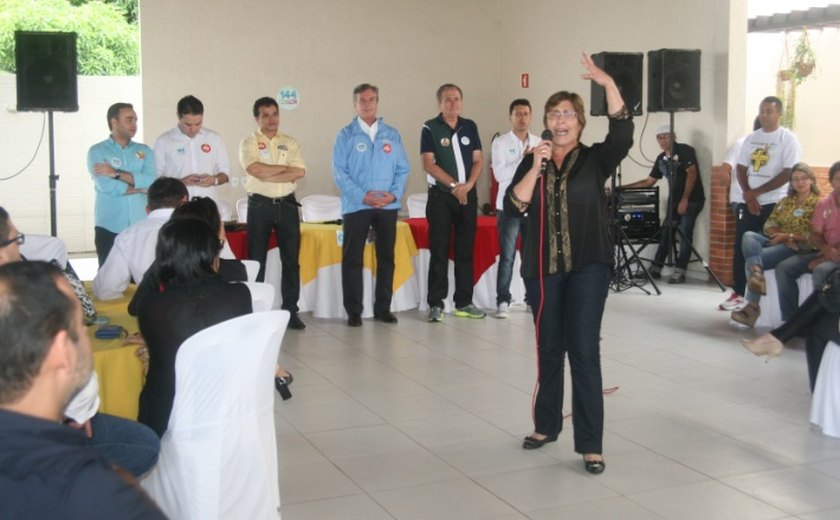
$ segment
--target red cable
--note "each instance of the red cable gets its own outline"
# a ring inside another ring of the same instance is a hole
[[[544,224],[545,216],[545,191],[544,187],[545,179],[545,174],[541,174],[539,181],[540,211],[539,218],[538,266],[538,273],[540,293],[539,303],[536,314],[536,325],[535,329],[537,366],[537,377],[532,394],[532,419],[536,432],[535,402],[537,393],[539,389],[541,377],[539,345],[541,320],[544,302],[543,255]]]

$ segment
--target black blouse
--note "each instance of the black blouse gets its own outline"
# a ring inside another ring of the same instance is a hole
[[[604,142],[595,144],[590,147],[578,144],[577,157],[568,175],[567,184],[568,223],[570,251],[561,251],[563,242],[560,236],[551,237],[545,236],[550,229],[559,234],[562,227],[560,207],[560,174],[567,166],[574,153],[567,154],[563,165],[557,166],[550,162],[549,169],[557,171],[556,175],[545,174],[538,179],[526,215],[528,229],[522,249],[521,274],[523,278],[534,278],[539,276],[539,249],[542,241],[543,275],[566,271],[578,271],[592,263],[612,264],[614,255],[608,227],[609,221],[606,207],[604,185],[606,180],[613,174],[632,146],[634,126],[631,119],[620,120],[609,119],[609,130]],[[504,200],[504,212],[511,216],[520,216],[521,212],[512,198],[513,189],[533,166],[533,153],[523,158],[506,193]],[[543,209],[541,199],[543,191],[547,195],[551,193]],[[561,256],[571,261],[571,265],[564,267]],[[556,182],[555,186],[545,186],[550,182]],[[550,226],[546,218],[554,219]],[[557,247],[547,247],[553,243]]]

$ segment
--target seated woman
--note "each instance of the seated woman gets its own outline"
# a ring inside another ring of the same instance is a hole
[[[765,269],[772,269],[780,262],[794,255],[811,251],[815,248],[810,240],[811,218],[819,199],[819,191],[813,171],[806,163],[798,163],[793,167],[788,195],[779,201],[766,221],[763,234],[749,231],[744,234],[742,244],[747,280],[746,300],[750,303],[742,309],[732,312],[730,319],[753,328],[760,314],[759,300],[766,292]]]
[[[156,277],[160,284],[158,291],[143,295],[137,303],[138,324],[148,350],[148,371],[145,384],[140,396],[138,420],[153,429],[161,437],[167,428],[175,394],[175,362],[178,349],[187,338],[208,327],[252,312],[252,300],[247,285],[223,281],[218,274],[220,243],[217,231],[210,228],[205,222],[194,219],[176,219],[166,223],[160,230],[156,248]]]

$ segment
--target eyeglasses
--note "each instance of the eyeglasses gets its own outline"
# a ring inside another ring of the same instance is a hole
[[[564,110],[562,111],[554,111],[550,112],[546,115],[546,119],[550,121],[553,120],[570,120],[576,118],[576,111],[568,110]]]
[[[8,246],[16,242],[18,245],[23,245],[25,242],[25,236],[22,232],[16,236],[6,241],[0,242],[0,248]]]

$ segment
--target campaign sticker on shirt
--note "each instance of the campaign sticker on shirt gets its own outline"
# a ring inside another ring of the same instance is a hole
[[[205,153],[209,153],[211,150],[211,146],[207,143],[205,143],[201,145],[201,150]]]
[[[122,166],[122,163],[120,159],[116,157],[112,157],[110,161],[110,162],[113,168],[118,168]]]
[[[265,150],[267,147],[266,143],[262,142],[259,142],[257,146],[259,150]]]
[[[179,155],[183,155],[186,153],[185,148],[186,147],[181,146],[176,149],[176,153]]]
[[[280,144],[277,147],[277,149],[283,151],[287,151],[288,149],[288,147],[286,145]]]
[[[137,151],[135,155],[137,159],[141,160],[145,159],[145,155],[143,151]]]
[[[364,142],[360,142],[356,144],[356,150],[359,152],[364,152],[367,150],[367,146]]]
[[[804,210],[801,208],[796,208],[793,212],[793,216],[798,218],[803,216],[804,214]]]
[[[440,140],[440,142],[441,146],[446,147],[450,146],[450,139],[445,137]]]
[[[268,150],[261,150],[260,152],[260,156],[265,159],[269,159],[270,158],[270,154]]]
[[[383,145],[383,149],[384,153],[389,154],[391,153],[392,149],[392,147],[390,143],[386,143]]]
[[[461,144],[465,146],[467,146],[469,145],[471,141],[470,140],[467,136],[462,136],[460,140]]]

